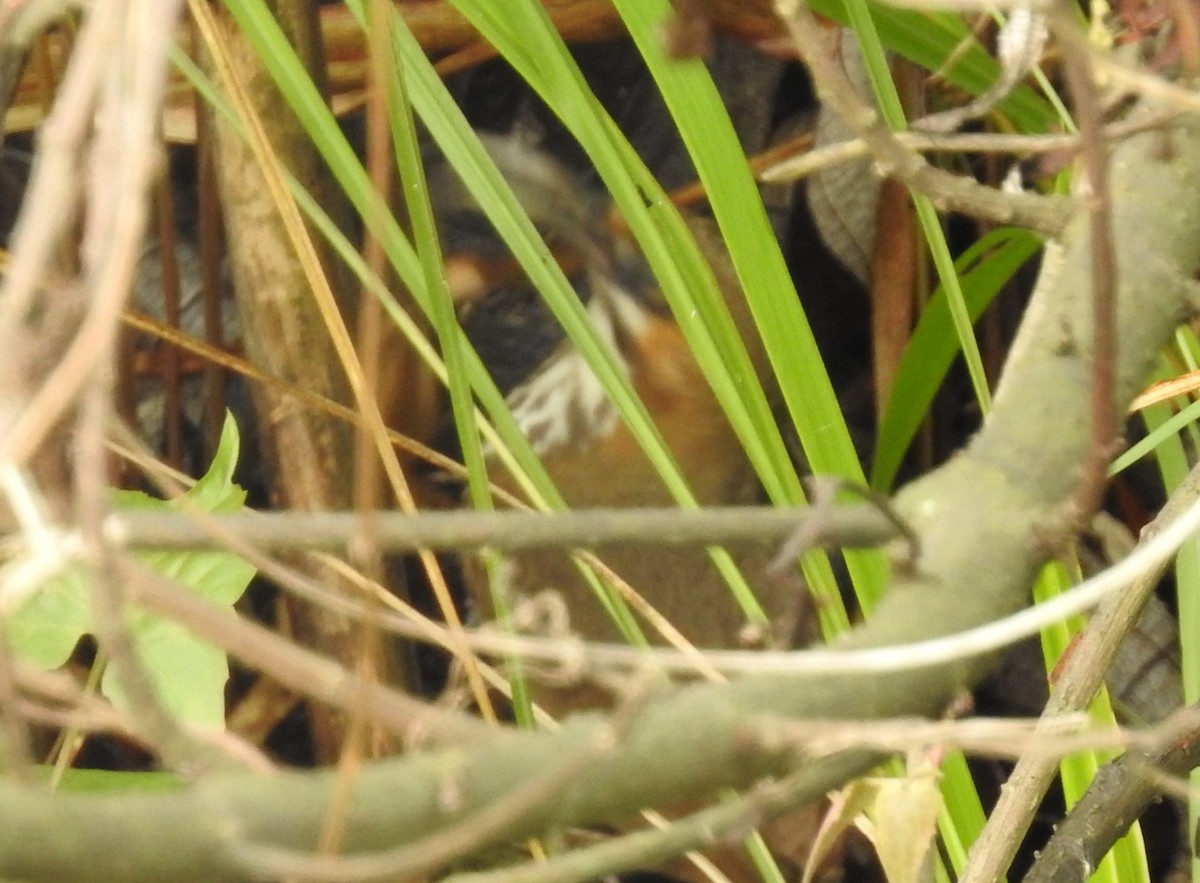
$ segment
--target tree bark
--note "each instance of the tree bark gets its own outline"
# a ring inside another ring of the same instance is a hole
[[[247,355],[261,369],[320,396],[343,403],[349,402],[348,384],[308,282],[251,146],[219,115],[214,124],[217,173],[237,300]],[[352,429],[343,422],[305,407],[295,396],[258,384],[252,392],[275,506],[306,511],[343,510],[351,507],[351,482],[347,467],[353,457]],[[221,24],[237,79],[248,85],[250,102],[282,164],[336,217],[346,217],[345,200],[334,185],[316,151],[245,38],[227,17]],[[285,600],[296,638],[352,668],[360,654],[360,629],[342,615]],[[305,0],[274,0],[268,3],[319,87],[324,82],[324,64],[315,5]],[[333,760],[341,742],[343,721],[328,709],[311,708],[318,757]],[[342,312],[349,319],[352,301],[345,295],[353,290],[342,267],[326,253],[320,256],[334,291],[342,293]],[[339,584],[332,572],[318,574],[328,584]]]

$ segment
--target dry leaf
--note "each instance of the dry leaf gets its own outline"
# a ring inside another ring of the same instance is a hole
[[[859,819],[858,826],[873,844],[889,883],[925,883],[930,879],[928,859],[937,829],[937,819],[943,803],[934,762],[925,756],[909,762],[909,774],[902,778],[872,779],[875,796],[865,819]]]

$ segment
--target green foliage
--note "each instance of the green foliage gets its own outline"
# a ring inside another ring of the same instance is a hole
[[[797,502],[800,490],[772,414],[705,262],[676,210],[595,99],[539,2],[451,1],[543,99],[587,152],[646,255],[683,331],[774,503]],[[859,479],[862,474],[843,416],[719,97],[702,63],[665,58],[657,28],[671,8],[664,0],[617,0],[616,7],[639,47],[697,168],[764,340],[787,411],[814,471]],[[224,0],[365,222],[372,226],[397,274],[435,328],[453,377],[431,356],[459,403],[455,415],[466,451],[472,449],[474,428],[464,422],[462,371],[491,426],[476,421],[524,478],[531,498],[549,508],[562,508],[562,501],[515,427],[494,385],[448,314],[438,282],[436,244],[428,238],[424,186],[410,142],[398,160],[409,191],[416,194],[415,248],[392,217],[380,212],[368,176],[261,0]],[[691,505],[690,495],[643,406],[584,317],[582,307],[523,209],[402,21],[393,16],[393,61],[412,109],[580,350],[681,505]],[[1012,229],[994,231],[954,262],[931,205],[918,199],[919,217],[941,281],[910,342],[880,428],[872,479],[877,488],[890,488],[906,451],[953,359],[965,352],[982,405],[988,396],[970,324],[1041,244],[1031,233]],[[899,53],[971,94],[979,94],[999,77],[999,68],[958,14],[901,9],[854,0],[814,0],[813,9],[858,31],[889,125],[904,127],[882,48]],[[984,817],[961,754],[950,752],[943,765],[943,837],[949,864],[958,869]],[[1015,131],[1044,134],[1060,121],[1055,102],[1022,85],[1000,105],[999,115]],[[825,558],[812,555],[805,568],[828,634],[849,624]],[[862,605],[868,611],[886,581],[881,556],[869,553],[846,556]],[[631,642],[644,641],[619,599],[609,598],[610,608]],[[405,109],[389,96],[397,142],[411,140]],[[335,242],[339,237],[305,194],[292,191],[306,211]],[[372,290],[380,290],[359,262],[356,267]],[[753,616],[754,600],[742,597],[744,607]],[[350,3],[362,21],[364,4]],[[382,294],[394,318],[405,320]],[[733,573],[734,592],[745,589]]]
[[[156,686],[166,706],[185,722],[215,727],[224,725],[224,686],[229,674],[224,652],[189,633],[185,626],[128,605],[127,623],[139,660]],[[94,632],[90,583],[87,569],[74,561],[32,594],[14,613],[7,626],[14,651],[24,659],[50,670],[66,663],[81,637]],[[179,551],[149,550],[131,553],[151,569],[217,603],[232,608],[254,575],[254,568],[236,555],[218,551]],[[117,510],[172,511],[191,506],[212,513],[236,512],[244,506],[245,492],[232,481],[240,447],[236,423],[228,416],[210,469],[180,501],[162,501],[137,491],[115,490],[111,502]],[[106,673],[100,690],[118,707],[127,706],[119,684]]]
[[[1183,545],[1176,556],[1175,569],[1183,694],[1180,698],[1186,706],[1200,702],[1200,540],[1192,539]],[[1179,428],[1163,431],[1176,418],[1195,409],[1189,397],[1180,397],[1172,403],[1160,403],[1145,409],[1142,414],[1148,433],[1147,438],[1155,438],[1155,459],[1166,495],[1173,494],[1188,475],[1191,467],[1189,450],[1194,451],[1197,433],[1194,423],[1185,427],[1186,438]],[[1167,364],[1160,376],[1165,377],[1176,375],[1181,361],[1184,369],[1195,370],[1200,361],[1200,342],[1190,330],[1184,329],[1178,335],[1174,364]],[[1190,777],[1192,788],[1188,801],[1188,830],[1195,830],[1200,814],[1200,800],[1195,789],[1200,780],[1200,771],[1193,770]],[[1191,860],[1192,879],[1200,879],[1200,858],[1193,856]]]
[[[883,411],[876,442],[876,449],[872,472],[872,486],[881,491],[890,490],[902,460],[956,356],[961,352],[945,290],[939,286],[922,313],[897,372],[891,397]],[[970,322],[974,322],[1020,267],[1037,253],[1041,244],[1036,236],[1022,228],[1000,228],[982,237],[957,259],[955,263]]]

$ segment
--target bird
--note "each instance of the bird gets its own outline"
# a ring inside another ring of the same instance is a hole
[[[465,333],[504,395],[518,425],[569,507],[582,509],[672,506],[673,498],[578,349],[572,344],[461,185],[440,177],[432,179],[447,274]],[[749,460],[717,400],[635,241],[612,220],[606,195],[549,155],[509,137],[484,142],[570,280],[595,331],[641,398],[700,506],[759,503],[762,494]],[[705,549],[643,546],[607,547],[598,556],[697,647],[737,647],[747,643],[747,621]],[[549,590],[562,600],[571,634],[588,641],[619,641],[621,632],[565,551],[514,552],[506,569],[509,592],[524,598]],[[697,212],[685,217],[712,269],[760,378],[769,383],[766,355],[715,223]],[[763,577],[775,550],[765,543],[734,549],[735,559],[788,642],[803,608],[797,587]],[[468,593],[477,619],[488,620],[495,614],[490,590],[480,568],[467,566]],[[486,458],[491,480],[515,493],[517,485],[492,452]],[[663,641],[648,628],[649,639]]]
[[[760,504],[763,495],[748,457],[708,383],[640,250],[623,226],[614,222],[606,194],[547,152],[510,137],[482,139],[579,296],[589,321],[645,406],[700,506]],[[432,178],[448,282],[457,299],[461,325],[505,399],[517,424],[568,506],[577,510],[673,506],[674,499],[584,359],[461,186],[441,175]],[[596,555],[698,649],[804,645],[816,637],[816,618],[807,592],[795,581],[766,577],[778,551],[771,541],[729,549],[771,622],[766,631],[750,625],[705,548],[644,545],[606,546]],[[462,562],[466,588],[475,623],[494,619],[493,589],[505,592],[511,611],[527,598],[537,625],[587,641],[623,641],[620,630],[567,551],[511,552],[499,571],[504,585],[494,587],[477,559]],[[530,695],[540,708],[558,719],[578,711],[611,708],[639,695],[644,683],[635,678],[594,677],[595,673],[536,672],[526,667]],[[771,392],[771,374],[761,339],[715,223],[702,213],[688,212],[684,219],[709,263],[761,382]],[[815,804],[789,813],[762,829],[779,861],[793,869],[803,866],[824,812]],[[759,879],[740,848],[719,848],[707,854],[733,880]],[[519,488],[493,451],[485,456],[490,480],[514,494]],[[669,869],[680,880],[699,879],[685,863]],[[647,640],[661,645],[667,639],[641,620]]]

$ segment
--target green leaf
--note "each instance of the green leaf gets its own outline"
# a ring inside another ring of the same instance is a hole
[[[226,513],[240,510],[245,504],[246,492],[233,481],[240,453],[240,439],[236,424],[228,412],[213,460],[205,474],[185,496],[188,500],[208,512],[215,513]]]
[[[45,669],[54,669],[64,664],[70,656],[80,638],[90,630],[91,614],[85,581],[78,568],[71,567],[50,580],[27,599],[10,618],[8,624],[9,639],[15,653],[22,658]]]
[[[136,653],[167,707],[185,722],[221,728],[224,721],[224,686],[228,676],[227,659],[221,650],[192,636],[183,625],[131,607],[127,611],[127,623]],[[87,571],[73,563],[33,593],[9,620],[9,637],[16,654],[44,668],[57,668],[67,661],[80,638],[94,631]],[[256,569],[234,554],[216,551],[146,550],[134,553],[137,559],[160,574],[217,603],[230,606],[242,595]],[[232,481],[240,444],[235,422],[228,415],[211,468],[184,497],[183,505],[215,512],[234,512],[244,506],[245,492]],[[179,502],[159,500],[138,491],[114,490],[113,507],[147,511],[180,509]],[[101,684],[101,691],[118,707],[128,706],[119,682],[106,673]]]
[[[920,319],[907,347],[896,376],[891,397],[881,419],[872,474],[872,486],[882,491],[890,488],[901,462],[943,379],[960,350],[947,298],[940,287],[935,292]],[[960,272],[964,299],[971,321],[975,321],[1003,286],[1040,247],[1040,240],[1029,231],[1003,227],[983,237],[955,262]]]
[[[224,727],[224,689],[229,673],[226,655],[222,650],[193,636],[181,623],[136,612],[131,616],[135,650],[139,662],[154,685],[165,707],[181,721],[216,728]],[[100,690],[118,708],[129,708],[129,703],[120,683],[110,669],[104,673]]]

